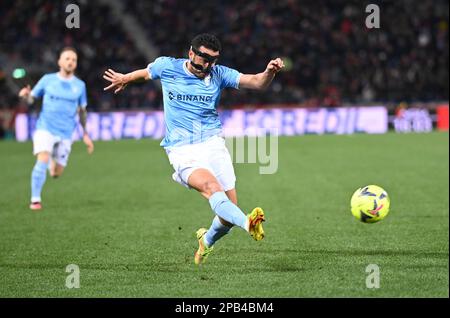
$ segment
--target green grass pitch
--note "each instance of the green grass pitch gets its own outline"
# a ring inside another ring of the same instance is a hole
[[[197,245],[194,234],[199,227],[209,227],[213,214],[207,202],[200,195],[177,184],[171,178],[172,170],[158,140],[130,140],[96,143],[95,155],[87,156],[83,143],[75,142],[65,175],[56,181],[48,177],[43,195],[44,211],[34,213],[28,209],[30,173],[34,162],[31,143],[0,142],[0,297],[449,297],[449,133],[412,134],[389,133],[384,135],[320,136],[282,137],[279,141],[279,166],[276,174],[260,175],[256,164],[235,164],[239,204],[246,213],[256,206],[264,207],[266,214],[266,239],[257,243],[238,227],[217,244],[207,263],[200,267],[193,264],[193,255]],[[349,202],[354,189],[367,184],[376,184],[385,188],[391,197],[391,209],[387,219],[375,224],[363,224],[354,219],[350,212]],[[74,263],[80,268],[80,289],[66,289],[66,267]],[[377,263],[380,270],[380,289],[366,288],[366,266]]]

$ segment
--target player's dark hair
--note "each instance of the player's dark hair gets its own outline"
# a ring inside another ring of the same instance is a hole
[[[63,50],[61,50],[59,55],[62,56],[60,55],[67,51],[71,51],[78,55],[78,53],[76,49],[72,47],[68,46],[65,47],[61,49]]]
[[[208,49],[215,51],[221,51],[221,44],[217,37],[211,34],[205,33],[195,36],[191,42],[192,47],[198,49],[202,46],[203,46]]]

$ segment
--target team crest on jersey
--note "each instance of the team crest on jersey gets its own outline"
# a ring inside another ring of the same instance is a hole
[[[78,88],[76,86],[72,86],[72,91],[73,93],[77,93],[78,92]]]
[[[211,81],[211,75],[209,75],[205,77],[204,81],[206,86],[209,86]]]

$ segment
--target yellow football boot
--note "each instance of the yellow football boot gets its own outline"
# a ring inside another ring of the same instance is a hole
[[[208,229],[204,228],[200,228],[196,233],[197,241],[198,239],[199,246],[198,250],[195,252],[194,259],[195,264],[199,265],[205,262],[208,256],[213,250],[213,246],[209,247],[208,248],[206,244],[204,241],[204,237]]]
[[[248,221],[248,230],[251,236],[257,241],[259,241],[263,239],[265,234],[261,223],[265,221],[264,212],[260,207],[256,207],[251,213],[247,215]]]

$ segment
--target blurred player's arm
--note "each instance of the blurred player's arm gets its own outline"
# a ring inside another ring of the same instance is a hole
[[[83,141],[87,147],[87,150],[89,154],[93,153],[94,149],[94,145],[92,141],[87,132],[86,126],[87,120],[87,112],[86,107],[79,107],[78,109],[80,124],[82,126],[83,130]]]
[[[92,154],[94,150],[94,145],[89,135],[88,134],[86,124],[87,126],[87,96],[86,85],[83,83],[82,91],[79,98],[78,103],[79,107],[78,108],[79,120],[83,130],[83,141],[87,148],[87,150],[88,154]]]
[[[40,98],[44,96],[46,86],[49,78],[48,75],[44,75],[36,84],[32,90],[30,85],[28,85],[22,88],[19,92],[19,97],[24,100],[30,105],[33,103],[36,98]]]
[[[270,84],[275,76],[284,66],[283,62],[280,58],[276,58],[278,59],[271,60],[268,64],[264,72],[256,74],[242,74],[239,81],[239,87],[251,89],[263,90],[267,88]]]
[[[115,94],[125,89],[128,84],[147,81],[151,79],[150,75],[147,69],[140,69],[126,74],[118,73],[111,69],[109,69],[104,73],[103,78],[107,80],[112,83],[110,85],[104,88],[105,92],[107,90],[114,89]]]
[[[19,97],[26,101],[30,106],[34,101],[34,98],[31,93],[31,87],[32,86],[28,85],[24,87],[19,91]]]

